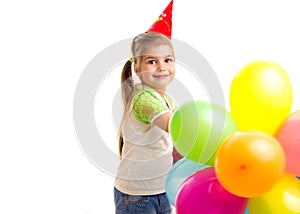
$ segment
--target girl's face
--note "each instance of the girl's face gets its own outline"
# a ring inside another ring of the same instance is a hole
[[[137,64],[134,65],[135,72],[140,78],[142,83],[147,85],[153,88],[158,91],[164,92],[168,84],[174,79],[175,73],[175,59],[173,55],[173,50],[169,45],[161,44],[158,45],[153,45],[148,48],[145,54],[137,60]]]

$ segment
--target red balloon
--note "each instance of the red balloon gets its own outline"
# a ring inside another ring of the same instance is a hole
[[[298,110],[290,115],[282,124],[275,135],[275,138],[278,140],[282,147],[285,155],[286,162],[286,166],[285,171],[291,174],[296,175],[300,175],[300,110]]]
[[[179,214],[207,213],[212,214],[222,214],[226,213],[237,214],[243,214],[246,208],[248,200],[247,198],[243,198],[232,194],[223,188],[217,179],[213,166],[199,171],[193,174],[187,178],[181,186],[177,194],[175,201],[176,213]]]

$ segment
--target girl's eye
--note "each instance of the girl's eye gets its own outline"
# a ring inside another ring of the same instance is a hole
[[[164,62],[169,63],[173,61],[173,59],[169,58],[168,58],[164,60],[166,61]]]
[[[155,64],[156,63],[155,60],[150,60],[146,63],[151,64]]]

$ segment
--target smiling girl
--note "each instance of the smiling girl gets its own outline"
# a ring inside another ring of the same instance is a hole
[[[171,206],[165,194],[165,182],[166,176],[172,166],[173,162],[172,153],[173,147],[168,130],[168,126],[169,120],[174,109],[174,105],[171,99],[166,93],[166,88],[173,81],[175,74],[175,59],[173,47],[170,39],[163,35],[158,33],[145,33],[137,36],[133,39],[131,48],[132,56],[132,60],[128,60],[125,65],[122,72],[121,79],[123,102],[123,116],[119,131],[119,149],[121,160],[115,182],[115,187],[114,191],[116,214],[153,213],[166,214],[171,212]],[[132,66],[141,83],[134,84],[132,76]]]

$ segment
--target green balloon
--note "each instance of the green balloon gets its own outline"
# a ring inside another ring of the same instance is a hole
[[[223,140],[232,134],[237,131],[237,126],[232,116],[221,106],[203,101],[189,101],[178,108],[171,117],[169,125],[169,130],[174,146],[179,153],[185,157],[195,162],[210,166],[214,166],[215,156],[218,149]]]

